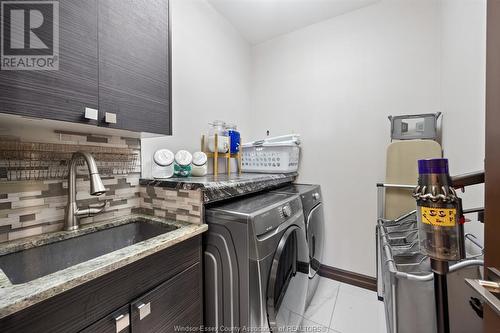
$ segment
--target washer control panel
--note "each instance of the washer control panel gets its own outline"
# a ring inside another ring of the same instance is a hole
[[[291,216],[292,214],[292,210],[290,206],[290,205],[287,204],[281,208],[281,213],[283,218],[287,218]]]
[[[256,235],[260,235],[271,231],[277,228],[281,224],[285,222],[294,216],[298,212],[302,212],[302,207],[300,197],[297,196],[287,201],[280,205],[260,214],[254,218],[254,223]]]

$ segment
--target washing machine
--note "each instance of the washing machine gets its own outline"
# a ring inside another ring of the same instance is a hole
[[[204,264],[204,324],[207,329],[218,332],[234,331],[283,332],[296,331],[301,322],[301,316],[304,312],[308,285],[308,252],[303,212],[300,196],[296,194],[264,193],[209,207],[205,210],[205,220],[209,228],[203,238]]]
[[[301,199],[305,221],[307,238],[309,253],[309,284],[306,302],[308,306],[317,289],[319,281],[319,273],[320,266],[323,261],[325,225],[321,190],[320,185],[298,184],[294,184],[272,191],[276,193],[298,194]]]

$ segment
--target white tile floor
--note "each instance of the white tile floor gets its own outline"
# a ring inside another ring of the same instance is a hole
[[[303,332],[314,333],[318,332],[337,333],[387,333],[386,327],[383,302],[377,300],[377,294],[373,292],[329,279],[321,277],[319,283],[317,291],[304,315],[301,327]]]

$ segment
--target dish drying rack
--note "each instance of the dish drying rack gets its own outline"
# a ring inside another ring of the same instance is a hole
[[[47,143],[39,143],[15,141],[7,141],[0,141],[0,179],[9,181],[42,180],[62,179],[67,178],[69,163],[73,154],[78,151],[83,151],[90,152],[95,158],[100,174],[105,176],[108,175],[127,174],[135,171],[138,164],[139,156],[138,152],[128,148],[122,148],[69,144]],[[87,173],[86,168],[79,168],[84,166],[83,160],[78,162],[78,173],[83,175]]]

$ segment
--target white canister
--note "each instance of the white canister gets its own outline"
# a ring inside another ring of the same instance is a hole
[[[155,152],[153,156],[152,169],[152,174],[153,178],[159,179],[163,179],[172,177],[174,173],[174,153],[167,149],[160,149]]]
[[[174,173],[177,177],[188,177],[191,175],[192,165],[191,166],[192,160],[192,154],[185,150],[180,150],[175,154]]]
[[[195,152],[193,155],[192,164],[192,168],[191,172],[192,176],[199,177],[205,176],[206,175],[208,170],[207,161],[207,155],[203,152]]]

